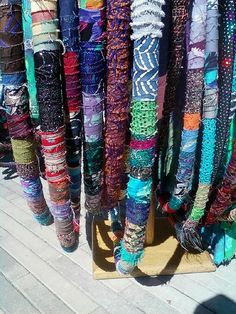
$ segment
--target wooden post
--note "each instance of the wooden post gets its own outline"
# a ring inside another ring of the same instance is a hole
[[[146,234],[146,239],[145,241],[146,245],[149,245],[153,244],[154,240],[155,230],[155,195],[156,194],[152,193],[152,197],[150,207],[149,215],[147,223]]]

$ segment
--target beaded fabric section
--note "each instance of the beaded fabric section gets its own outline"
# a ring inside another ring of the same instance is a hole
[[[220,4],[222,8],[221,17],[221,25],[220,39],[222,44],[219,59],[220,57],[219,70],[219,81],[221,82],[219,90],[219,103],[217,121],[216,149],[215,155],[214,164],[213,180],[216,180],[217,178],[218,169],[224,157],[224,153],[226,148],[227,137],[229,133],[230,123],[230,115],[231,97],[232,87],[233,71],[233,67],[235,48],[235,29],[236,25],[235,20],[236,5],[234,0],[228,0],[224,1],[221,1]]]

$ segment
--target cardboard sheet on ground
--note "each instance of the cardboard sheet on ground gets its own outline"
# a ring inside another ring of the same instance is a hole
[[[144,257],[137,267],[129,277],[153,276],[160,275],[168,275],[184,273],[211,272],[217,270],[208,252],[198,253],[190,253],[183,250],[174,236],[174,231],[173,229],[165,218],[157,218],[155,224],[155,238],[153,244],[146,246]],[[122,276],[116,272],[115,267],[112,250],[113,246],[110,229],[110,221],[98,221],[94,220],[93,223],[92,246],[93,254],[93,273],[94,279],[107,279],[127,277],[128,276]]]

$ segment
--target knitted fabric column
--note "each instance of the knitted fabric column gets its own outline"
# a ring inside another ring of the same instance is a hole
[[[47,225],[52,222],[52,218],[44,198],[41,181],[39,175],[39,169],[35,152],[35,143],[33,131],[29,115],[29,96],[27,88],[24,58],[24,50],[22,26],[22,12],[21,1],[14,1],[14,3],[5,1],[4,4],[0,4],[0,69],[3,88],[3,105],[6,112],[9,134],[11,138],[13,154],[16,164],[17,171],[24,194],[28,204],[33,213],[34,218],[42,225]]]
[[[218,85],[217,81],[218,77],[218,19],[219,16],[218,11],[218,0],[207,0],[207,7],[206,46],[205,55],[205,65],[204,86],[205,88],[203,100],[203,104],[202,125],[203,131],[201,151],[201,158],[199,174],[199,181],[198,190],[197,190],[194,203],[189,215],[183,226],[185,235],[180,238],[182,246],[185,239],[192,247],[202,250],[201,246],[197,248],[194,237],[192,243],[190,240],[192,237],[186,233],[195,233],[195,230],[204,214],[212,181],[215,148],[216,130],[217,117],[218,97]]]
[[[220,37],[221,47],[220,52],[219,77],[219,81],[221,82],[219,90],[219,104],[217,120],[216,152],[215,153],[214,165],[213,180],[218,179],[217,176],[219,169],[222,165],[223,160],[225,155],[225,151],[227,147],[227,139],[229,134],[230,124],[230,113],[232,89],[233,69],[234,56],[236,47],[235,46],[236,10],[236,4],[234,0],[227,0],[225,1],[220,1],[221,15],[221,22]]]
[[[178,210],[184,201],[188,192],[191,190],[192,178],[193,174],[196,150],[199,127],[201,116],[201,105],[203,88],[204,56],[206,33],[205,27],[206,25],[206,14],[207,0],[195,0],[193,4],[191,25],[190,28],[190,33],[188,47],[188,55],[186,97],[184,108],[183,126],[180,151],[179,155],[178,166],[176,177],[176,185],[172,196],[167,206],[167,212]]]
[[[88,211],[94,214],[99,212],[101,207],[102,177],[103,155],[103,140],[102,135],[103,126],[104,90],[105,60],[104,46],[105,42],[105,12],[104,1],[80,1],[80,57],[81,61],[80,66],[82,86],[83,117],[84,137],[84,154],[83,158],[84,162],[84,175],[85,197],[85,206]]]
[[[147,1],[133,0],[131,7],[132,12],[131,17],[132,21],[131,26],[133,31],[132,38],[134,41],[134,48],[132,102],[131,114],[132,118],[131,127],[130,160],[129,159],[130,171],[127,193],[127,198],[126,222],[124,236],[121,242],[121,249],[115,250],[115,260],[117,270],[121,273],[127,274],[131,272],[143,255],[146,226],[150,204],[152,185],[152,167],[154,162],[157,127],[157,109],[156,98],[157,94],[159,39],[162,35],[161,30],[163,26],[161,19],[164,13],[161,8],[164,1]]]
[[[46,167],[46,177],[48,182],[51,206],[49,206],[54,218],[57,236],[63,249],[70,252],[77,246],[77,234],[74,227],[69,194],[69,186],[68,173],[66,163],[65,130],[63,108],[61,73],[61,43],[58,39],[59,33],[59,22],[57,18],[57,1],[41,1],[31,1],[32,27],[34,53],[35,73],[37,92],[37,99],[39,107],[40,121],[40,132]]]
[[[130,31],[130,0],[119,0],[117,1],[108,1],[107,4],[107,89],[106,119],[105,126],[105,164],[104,169],[105,173],[104,192],[104,199],[103,206],[108,209],[117,207],[122,185],[122,174],[124,170],[124,158],[126,137],[127,133],[130,98],[129,86],[130,70],[129,66],[130,62],[130,52],[131,48]]]
[[[59,0],[59,12],[61,36],[65,49],[63,56],[63,82],[64,102],[66,130],[65,138],[66,140],[66,152],[67,150],[66,158],[70,179],[70,183],[69,187],[71,206],[73,210],[74,221],[77,231],[79,231],[80,202],[81,186],[81,108],[81,84],[79,76],[79,16],[77,0],[69,0],[67,1]]]

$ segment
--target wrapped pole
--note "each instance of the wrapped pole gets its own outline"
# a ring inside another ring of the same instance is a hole
[[[22,30],[22,1],[4,1],[0,6],[1,19],[0,24],[0,68],[3,91],[3,108],[6,112],[8,128],[11,139],[13,154],[16,164],[17,171],[24,194],[28,204],[33,213],[33,215],[38,222],[43,225],[49,225],[53,220],[44,198],[42,186],[39,175],[39,168],[35,151],[35,146],[34,131],[30,120],[29,101],[29,95],[26,80],[26,73],[24,57],[23,28]]]
[[[39,110],[40,133],[46,169],[46,177],[48,182],[50,198],[50,210],[54,217],[57,236],[63,249],[68,252],[73,251],[77,246],[78,232],[77,227],[73,221],[74,217],[71,207],[69,191],[69,179],[66,161],[65,130],[62,89],[62,72],[61,57],[62,43],[59,39],[59,24],[57,8],[58,4],[56,0],[48,1],[36,0],[31,0],[32,31],[33,39],[36,86],[37,90],[37,99]]]
[[[170,200],[166,206],[167,212],[173,212],[179,209],[185,200],[188,192],[191,191],[194,166],[199,128],[201,117],[201,105],[203,89],[204,71],[204,57],[206,41],[206,24],[207,0],[195,0],[193,4],[189,38],[187,57],[187,71],[186,94],[184,109],[183,126],[180,151],[178,161],[178,167],[176,175],[176,180],[175,187]]]
[[[79,65],[79,13],[77,0],[70,0],[66,1],[59,0],[59,15],[61,36],[65,50],[62,57],[63,65],[63,70],[62,83],[64,99],[65,123],[66,158],[70,183],[69,184],[69,189],[71,205],[74,218],[74,224],[78,232],[79,232],[81,183],[81,139],[82,135],[81,88]]]
[[[204,215],[212,182],[214,157],[215,153],[216,129],[217,120],[218,98],[218,40],[219,36],[218,31],[218,20],[219,16],[218,9],[218,0],[208,0],[207,5],[206,39],[205,62],[204,85],[202,124],[203,130],[201,150],[201,157],[199,173],[199,182],[193,206],[190,211],[188,219],[183,223],[183,230],[184,236],[179,237],[180,241],[183,246],[188,246],[183,242],[187,242],[190,246],[201,251],[203,249],[201,243],[197,244],[196,228]],[[195,235],[190,236],[191,232]]]
[[[98,1],[80,1],[80,65],[82,89],[83,128],[83,149],[85,200],[85,207],[89,213],[96,214],[100,212],[101,206],[101,201],[103,178],[103,115],[105,96],[105,34],[105,20],[106,12],[105,1],[102,0]]]
[[[131,115],[131,131],[130,154],[129,162],[130,168],[129,180],[127,189],[126,220],[124,235],[122,240],[114,253],[117,271],[124,274],[131,273],[144,253],[145,234],[147,221],[151,198],[152,184],[152,169],[155,157],[155,150],[157,131],[157,102],[156,104],[159,63],[159,39],[162,34],[161,29],[163,26],[161,19],[165,13],[162,10],[163,1],[147,1],[133,0],[131,7],[131,26],[133,33],[131,37],[134,41],[133,62],[133,75]]]

